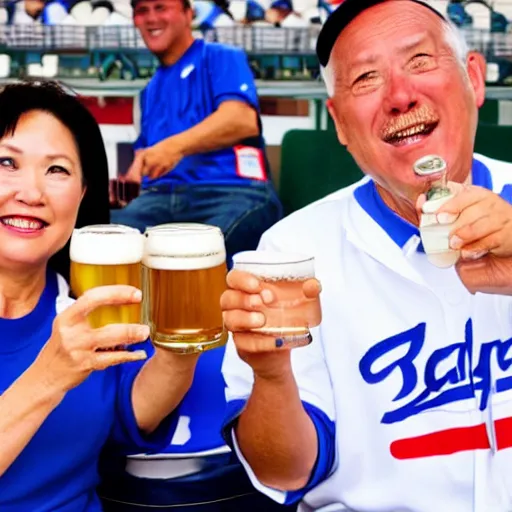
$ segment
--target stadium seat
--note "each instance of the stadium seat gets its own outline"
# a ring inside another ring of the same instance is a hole
[[[512,20],[512,2],[509,0],[494,0],[493,3],[493,7],[494,11],[499,13],[503,15],[508,21]]]
[[[341,188],[351,185],[363,176],[361,171],[349,153],[339,142],[334,130],[321,131],[315,130],[291,130],[286,133],[282,141],[281,154],[281,162],[279,182],[279,195],[287,215]],[[479,123],[475,144],[475,151],[489,157],[512,162],[512,126],[483,123]]]
[[[486,124],[499,124],[499,101],[492,99],[486,99],[483,105],[479,111],[479,122]]]
[[[473,28],[481,30],[488,31],[491,29],[491,8],[486,4],[482,2],[478,1],[470,1],[465,4],[464,8],[467,14],[471,15],[473,22]]]
[[[286,133],[283,139],[281,149],[281,163],[279,183],[279,193],[286,215],[336,190],[350,185],[360,179],[363,175],[356,163],[346,149],[340,144],[334,131],[300,130],[291,130]]]
[[[447,9],[449,4],[449,0],[428,0],[428,4],[439,12],[444,15],[447,13]]]
[[[10,55],[6,54],[0,54],[0,78],[6,78],[10,76],[11,68],[11,59]]]
[[[8,23],[9,15],[7,9],[4,7],[0,7],[0,24],[5,25]]]
[[[59,68],[59,56],[52,54],[44,54],[41,60],[42,72],[42,76],[46,78],[54,78],[57,76]]]
[[[478,126],[475,143],[475,152],[482,154],[489,157],[509,162],[512,162],[512,126],[491,124],[481,122]]]
[[[472,17],[466,11],[463,4],[459,3],[450,3],[447,7],[446,13],[451,21],[456,25],[460,27],[468,27],[472,25],[473,21]]]

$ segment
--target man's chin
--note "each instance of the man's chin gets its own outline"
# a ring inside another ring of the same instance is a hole
[[[146,40],[143,40],[148,50],[155,55],[159,59],[163,57],[169,48],[170,44],[162,41],[152,41],[150,39]]]

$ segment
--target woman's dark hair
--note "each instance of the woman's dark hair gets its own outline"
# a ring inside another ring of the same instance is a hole
[[[79,209],[76,224],[77,228],[92,224],[110,224],[109,196],[108,189],[109,185],[108,164],[103,141],[98,124],[92,115],[77,97],[67,93],[58,83],[50,81],[36,82],[22,82],[7,85],[0,90],[0,138],[13,134],[21,115],[36,110],[45,111],[59,120],[69,129],[75,140],[78,150],[81,163],[84,184],[87,188]],[[50,259],[49,266],[69,281],[69,264],[69,242]]]

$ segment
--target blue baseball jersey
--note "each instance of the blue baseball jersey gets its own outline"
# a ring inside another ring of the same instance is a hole
[[[126,454],[142,451],[156,452],[169,443],[176,425],[174,414],[165,420],[151,436],[145,435],[138,429],[131,403],[131,391],[134,380],[144,361],[122,365],[93,373],[81,384],[68,392],[62,401],[50,414],[17,458],[0,478],[0,511],[5,512],[78,512],[98,512],[102,510],[95,489],[99,482],[97,467],[101,449],[108,443],[119,452]],[[59,276],[48,270],[46,287],[35,309],[24,317],[17,319],[0,319],[0,394],[9,388],[12,384],[33,362],[51,335],[53,321],[57,313],[72,303],[66,282]],[[151,355],[153,351],[151,344],[147,342],[136,346]]]
[[[240,49],[219,44],[195,40],[182,57],[173,65],[160,67],[142,92],[140,98],[141,117],[140,135],[134,145],[134,149],[150,147],[167,138],[190,129],[210,116],[224,101],[235,100],[248,104],[259,113],[258,96],[252,73],[245,53]],[[184,157],[172,171],[154,180],[143,178],[142,189],[157,185],[174,185],[192,183],[227,185],[231,184],[242,185],[252,179],[266,180],[262,135],[241,142],[235,147]]]
[[[512,296],[468,292],[454,268],[438,268],[431,264],[422,248],[419,230],[394,213],[381,199],[372,180],[365,176],[359,183],[330,195],[283,219],[262,236],[260,247],[266,250],[307,253],[315,257],[315,273],[321,284],[322,324],[312,330],[313,342],[308,346],[291,351],[293,372],[305,408],[318,434],[318,456],[308,484],[300,491],[284,492],[262,485],[237,446],[233,424],[251,393],[254,378],[250,367],[240,359],[232,342],[228,343],[223,369],[227,385],[228,410],[226,433],[256,488],[282,504],[300,501],[299,511],[440,511],[461,512],[473,511],[501,512],[512,508]],[[491,190],[511,202],[512,165],[475,154],[472,171],[472,184]]]

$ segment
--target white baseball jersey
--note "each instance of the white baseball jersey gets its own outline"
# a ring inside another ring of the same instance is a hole
[[[512,297],[467,292],[454,268],[440,269],[429,264],[421,246],[417,229],[389,210],[376,191],[373,181],[366,177],[356,185],[337,192],[285,218],[262,237],[261,249],[313,254],[317,276],[321,282],[322,325],[314,329],[312,345],[292,350],[292,363],[302,402],[323,412],[335,426],[335,456],[322,481],[303,495],[299,511],[416,512],[506,512],[512,510],[512,327]],[[512,165],[475,155],[472,183],[495,190],[508,200],[512,199]],[[228,400],[241,405],[249,397],[253,380],[251,368],[239,359],[230,340],[223,366]],[[289,502],[291,493],[278,492],[259,483],[238,449],[233,431],[234,446],[256,487],[279,502]],[[295,426],[291,424],[287,434],[293,436]]]

